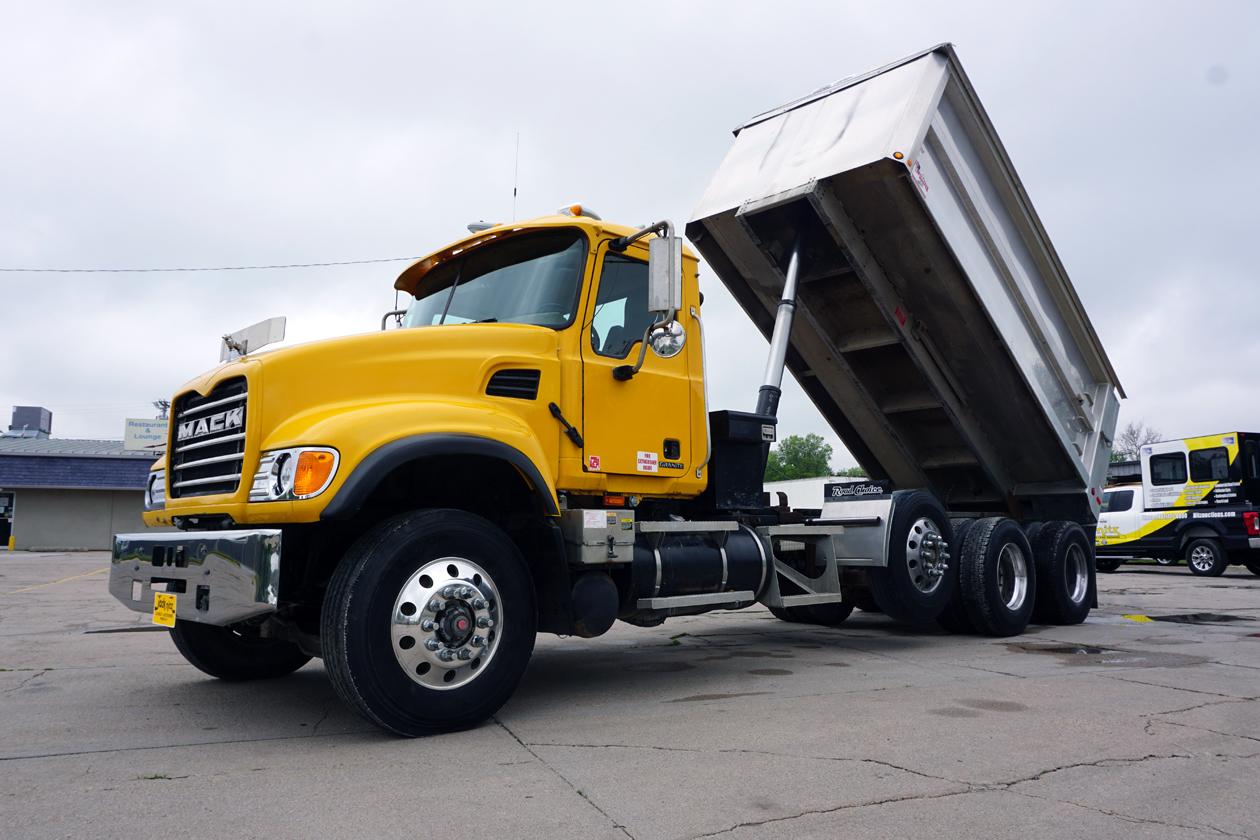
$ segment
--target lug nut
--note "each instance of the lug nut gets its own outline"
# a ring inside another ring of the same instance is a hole
[[[461,660],[470,660],[473,656],[473,652],[467,649],[462,649],[458,651],[458,658]]]
[[[442,602],[436,599],[433,599],[426,605],[426,609],[431,612],[438,612],[443,606]]]
[[[485,641],[483,637],[479,635],[474,635],[471,640],[471,645],[475,647],[484,647]]]
[[[430,619],[424,619],[420,624],[421,629],[424,631],[429,632],[433,631],[436,627],[436,622]]]
[[[459,587],[453,584],[444,587],[441,592],[441,595],[446,598],[451,598],[456,597],[459,591]]]
[[[461,598],[467,599],[472,598],[476,594],[476,590],[471,587],[464,587],[461,591]]]
[[[437,654],[439,659],[444,662],[451,662],[455,657],[455,652],[449,649],[444,649]]]
[[[476,610],[482,610],[487,607],[487,603],[483,598],[478,598],[473,600],[471,604],[472,608]]]
[[[441,643],[436,639],[431,638],[425,641],[425,646],[427,650],[433,651],[437,651],[441,647]]]
[[[495,625],[494,620],[486,616],[482,616],[477,618],[477,626],[484,629],[491,628]]]

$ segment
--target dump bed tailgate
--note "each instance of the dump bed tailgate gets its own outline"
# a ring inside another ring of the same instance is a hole
[[[787,364],[837,434],[870,473],[904,487],[931,487],[953,510],[1007,510],[1026,518],[1095,520],[1121,393],[1115,372],[1013,168],[950,45],[942,45],[863,76],[848,79],[744,124],[687,228],[688,236],[764,334],[769,335],[783,285],[786,254],[799,237],[802,257],[797,311]]]

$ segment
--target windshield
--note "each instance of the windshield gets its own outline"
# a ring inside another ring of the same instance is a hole
[[[569,325],[574,317],[587,247],[585,237],[578,231],[561,231],[522,235],[475,249],[466,256],[434,268],[424,279],[404,318],[404,327],[485,322],[510,322],[561,328]]]

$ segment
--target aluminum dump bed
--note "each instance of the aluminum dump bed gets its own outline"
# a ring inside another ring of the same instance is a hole
[[[862,76],[847,79],[743,124],[687,229],[687,235],[764,334],[769,335],[783,287],[786,256],[798,238],[801,256],[797,309],[787,356],[789,368],[848,448],[873,477],[890,479],[898,488],[927,487],[955,511],[1007,511],[1023,519],[1069,518],[1086,523],[1095,521],[1122,390],[1099,339],[951,45],[942,45]]]

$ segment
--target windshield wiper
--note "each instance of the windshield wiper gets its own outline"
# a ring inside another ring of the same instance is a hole
[[[499,318],[493,317],[486,318],[472,321],[470,323],[476,324],[481,323],[497,323]]]

